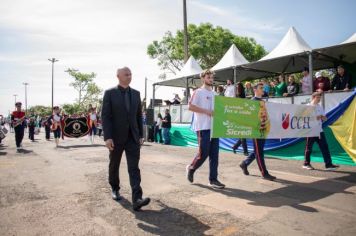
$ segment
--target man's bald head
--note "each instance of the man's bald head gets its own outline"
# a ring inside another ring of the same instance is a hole
[[[132,78],[131,71],[128,67],[122,67],[117,70],[117,77],[119,80],[119,85],[120,85],[125,88],[129,86],[130,83]]]

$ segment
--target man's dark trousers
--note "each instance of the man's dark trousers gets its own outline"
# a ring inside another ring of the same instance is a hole
[[[211,138],[210,135],[211,130],[203,130],[195,132],[197,133],[197,135],[199,148],[199,152],[198,153],[195,157],[191,165],[190,164],[190,169],[194,170],[195,171],[196,170],[204,163],[208,156],[209,156],[209,181],[213,181],[217,180],[218,175],[219,151],[219,138]]]
[[[312,151],[312,147],[315,141],[316,142],[317,142],[322,153],[324,160],[326,168],[327,167],[332,165],[332,161],[331,156],[326,139],[324,132],[320,132],[320,137],[308,137],[306,140],[305,156],[305,160],[304,165],[310,165],[310,158]]]
[[[18,125],[18,126],[14,128],[15,132],[15,136],[16,144],[17,147],[20,147],[20,145],[23,139],[24,135],[24,126],[20,125]]]
[[[129,130],[128,138],[125,144],[114,143],[114,150],[110,152],[109,159],[110,157],[109,170],[109,182],[113,190],[120,190],[119,168],[123,151],[125,151],[127,161],[130,183],[132,191],[132,201],[134,202],[137,200],[142,198],[142,189],[140,185],[141,181],[140,171],[139,167],[140,151],[140,144],[137,143],[132,136]]]
[[[246,165],[247,166],[251,164],[254,159],[257,159],[257,162],[260,170],[263,176],[267,175],[269,174],[266,168],[265,162],[264,159],[264,151],[265,139],[252,139],[254,148],[254,152],[249,155],[244,161],[244,162]]]

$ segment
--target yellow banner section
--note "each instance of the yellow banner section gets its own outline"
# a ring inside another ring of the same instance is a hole
[[[335,137],[343,148],[350,156],[355,163],[356,163],[356,97],[355,97],[352,102],[341,117],[335,122],[330,127],[332,130]]]

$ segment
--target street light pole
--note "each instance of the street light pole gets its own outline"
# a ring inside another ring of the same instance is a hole
[[[186,4],[186,0],[183,0],[183,12],[184,28],[184,62],[185,64],[188,59],[188,39],[187,22],[187,13]]]
[[[53,58],[51,59],[47,59],[52,62],[52,95],[51,106],[53,109],[54,99],[54,63],[58,61],[57,59]]]
[[[18,95],[16,94],[12,95],[14,96],[15,103],[15,105],[17,101],[16,98]]]
[[[25,113],[27,116],[27,86],[30,84],[26,82],[22,84],[25,85]]]

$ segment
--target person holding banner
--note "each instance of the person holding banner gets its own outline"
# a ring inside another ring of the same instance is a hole
[[[22,142],[24,135],[24,131],[25,127],[24,122],[26,118],[25,115],[25,111],[24,113],[21,109],[22,104],[21,102],[17,102],[15,103],[16,109],[17,110],[13,112],[11,116],[12,125],[13,125],[15,132],[15,138],[16,142],[17,152],[20,152],[20,150],[22,147]]]
[[[134,211],[138,211],[144,206],[150,204],[150,198],[142,198],[143,192],[141,186],[141,176],[139,167],[140,153],[140,148],[144,141],[143,136],[142,113],[142,108],[140,96],[140,92],[134,89],[129,86],[131,82],[132,78],[131,70],[126,67],[117,70],[117,76],[119,81],[119,85],[105,91],[103,99],[102,114],[102,122],[104,133],[104,138],[106,146],[109,150],[109,183],[112,189],[112,199],[116,201],[121,199],[119,192],[120,188],[119,169],[123,152],[125,151],[128,169],[130,185],[132,192],[132,206]]]
[[[276,177],[269,174],[269,173],[266,167],[264,157],[264,151],[265,139],[252,139],[254,147],[254,151],[242,162],[241,162],[240,166],[243,171],[244,175],[249,175],[248,168],[247,168],[253,161],[253,160],[257,159],[258,166],[261,172],[264,179],[272,181],[276,179]],[[264,103],[264,101],[262,101],[262,97],[264,93],[263,88],[263,83],[258,83],[258,84],[254,86],[254,90],[255,96],[251,99],[254,100],[260,101]],[[266,127],[263,119],[266,119],[263,117],[261,117],[261,126],[260,130],[261,134],[265,131],[262,130]]]
[[[328,145],[326,139],[325,135],[322,128],[322,122],[327,120],[323,107],[319,104],[321,100],[321,93],[315,91],[312,95],[312,100],[310,104],[308,105],[315,106],[316,110],[317,118],[320,122],[320,136],[318,137],[306,137],[305,158],[303,168],[309,170],[314,170],[310,163],[310,158],[312,151],[312,149],[314,142],[317,142],[322,153],[324,159],[325,165],[326,170],[334,170],[340,166],[338,166],[333,164],[332,161]]]
[[[213,115],[213,107],[214,91],[212,90],[213,80],[213,72],[209,70],[206,70],[200,74],[203,84],[201,88],[195,90],[189,102],[189,110],[194,112],[192,127],[197,134],[199,150],[192,163],[186,167],[188,181],[192,183],[195,171],[204,163],[209,155],[209,167],[210,171],[209,176],[209,185],[214,188],[220,189],[226,187],[218,179],[218,169],[219,147],[219,138],[211,138],[211,118]]]

